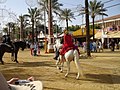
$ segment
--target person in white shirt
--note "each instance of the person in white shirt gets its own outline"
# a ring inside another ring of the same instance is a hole
[[[92,44],[93,46],[93,51],[96,52],[97,52],[97,46],[95,41],[94,40]]]
[[[98,44],[99,53],[101,49],[103,52],[102,43],[100,40],[98,43]]]

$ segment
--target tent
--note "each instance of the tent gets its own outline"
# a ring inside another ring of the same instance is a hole
[[[112,31],[110,32],[107,33],[108,38],[120,38],[120,31]]]
[[[95,35],[96,40],[97,39],[101,39],[102,37],[105,38],[120,38],[120,31],[110,31],[105,33],[107,34],[102,35],[102,30],[98,31]],[[92,39],[92,38],[91,37],[91,39]]]
[[[80,29],[75,31],[72,33],[74,37],[86,37],[86,29],[84,28],[80,28]],[[93,34],[93,30],[91,28],[90,30],[90,36],[94,35]],[[95,34],[97,31],[97,29],[95,29]]]

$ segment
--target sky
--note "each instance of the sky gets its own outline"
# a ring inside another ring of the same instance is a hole
[[[33,5],[34,7],[35,2],[36,1],[34,0],[6,0],[6,2],[4,3],[0,3],[0,8],[5,9],[7,9],[10,13],[11,11],[14,15],[18,16],[22,14],[26,14],[27,12],[27,8],[29,8],[29,6]],[[61,8],[67,8],[72,9],[73,13],[74,12],[77,10],[76,7],[82,5],[83,7],[85,6],[84,3],[85,0],[58,0],[59,2],[63,4],[63,7]],[[118,9],[120,9],[120,5],[116,6],[106,9],[109,11],[105,12],[109,15],[107,16],[111,16],[115,15],[120,14],[120,10]],[[77,16],[75,20],[71,20],[73,21],[68,24],[71,25],[82,25],[80,24],[84,23],[86,22],[82,22],[82,16]],[[106,7],[120,3],[120,0],[110,0],[112,1],[110,2],[105,4],[105,8]],[[107,1],[111,1],[109,0],[100,0],[103,2]],[[97,20],[101,18],[99,15],[96,19]],[[60,23],[61,25],[64,24],[63,25],[66,23]],[[0,12],[0,17],[1,15],[1,10]],[[0,0],[0,1],[4,1],[4,0]],[[74,13],[75,15],[78,13]],[[84,17],[83,19],[85,20]],[[87,0],[89,1],[91,0]],[[33,1],[34,1],[33,3],[32,1]],[[8,21],[7,19],[6,21]],[[27,2],[29,3],[26,3]]]

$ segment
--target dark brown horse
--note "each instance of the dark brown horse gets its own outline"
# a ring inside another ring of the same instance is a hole
[[[14,58],[13,62],[14,60],[17,64],[18,63],[17,56],[19,50],[21,47],[21,50],[24,50],[26,47],[26,42],[22,41],[16,41],[18,42],[14,42],[12,47],[11,45],[5,43],[1,43],[0,46],[0,60],[3,65],[4,63],[2,59],[3,56],[5,52],[12,53],[12,55],[11,53],[12,57],[14,57]]]

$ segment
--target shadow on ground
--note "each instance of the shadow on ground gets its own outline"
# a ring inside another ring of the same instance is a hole
[[[44,66],[51,67],[55,67],[55,64],[53,62],[47,61],[43,61],[37,62],[38,61],[34,62],[24,62],[20,63],[22,62],[18,63],[6,63],[3,65],[8,66],[21,67],[35,67]]]
[[[120,84],[120,75],[104,74],[87,74],[85,75],[86,79],[84,80],[89,81],[94,81],[96,83],[100,83],[113,84]]]

